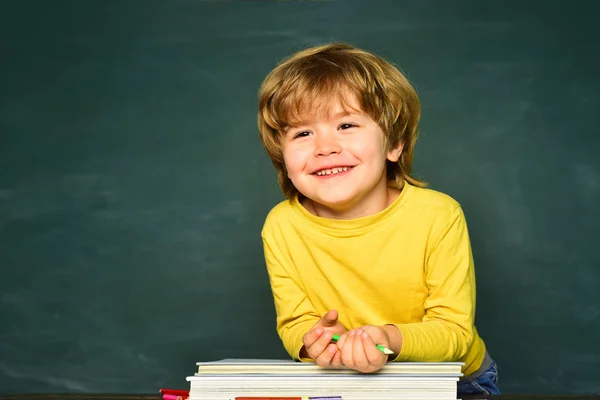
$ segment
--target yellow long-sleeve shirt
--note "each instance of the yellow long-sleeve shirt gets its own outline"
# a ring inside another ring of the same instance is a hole
[[[278,332],[287,351],[293,358],[298,359],[303,336],[328,310],[335,309],[339,314],[339,320],[348,330],[365,325],[395,324],[403,335],[402,348],[395,361],[461,361],[465,363],[463,373],[468,376],[479,368],[485,355],[485,345],[474,326],[475,304],[475,279],[472,253],[465,219],[460,205],[448,196],[432,190],[415,187],[406,183],[399,197],[387,208],[377,214],[352,220],[336,220],[318,217],[310,213],[295,199],[283,201],[273,208],[267,217],[262,232],[266,263],[276,308]]]

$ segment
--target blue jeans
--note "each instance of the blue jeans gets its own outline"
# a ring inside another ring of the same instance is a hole
[[[498,386],[498,374],[496,362],[492,362],[489,368],[477,377],[471,380],[459,381],[457,389],[459,395],[472,394],[495,395],[500,394]]]

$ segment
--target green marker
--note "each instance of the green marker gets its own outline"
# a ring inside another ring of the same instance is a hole
[[[395,353],[391,350],[381,345],[376,345],[377,348],[385,354],[388,355],[394,354]],[[334,342],[336,342],[339,340],[340,336],[336,334],[334,334],[332,338],[333,343]]]

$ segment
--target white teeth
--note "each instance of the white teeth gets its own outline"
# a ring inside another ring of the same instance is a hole
[[[333,175],[342,172],[346,171],[350,168],[348,167],[338,167],[340,168],[336,168],[321,170],[316,172],[316,175],[320,176],[329,175]]]

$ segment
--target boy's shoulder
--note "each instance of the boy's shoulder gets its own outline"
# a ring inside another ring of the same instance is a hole
[[[453,211],[461,207],[459,202],[449,195],[447,194],[433,189],[413,186],[410,186],[410,198],[408,199],[408,203],[416,207],[422,207],[426,208]]]
[[[412,216],[409,218],[414,218],[413,223],[418,224],[424,227],[428,225],[432,229],[443,229],[459,221],[464,221],[464,214],[460,203],[448,194],[432,189],[412,186],[406,204],[407,215]]]
[[[264,222],[264,226],[266,227],[272,224],[276,221],[289,220],[295,212],[293,208],[292,200],[286,199],[273,206],[267,215]]]
[[[269,217],[273,217],[282,215],[286,215],[294,212],[293,207],[294,207],[293,202],[292,200],[288,199],[284,199],[271,208],[267,216],[267,220]]]

